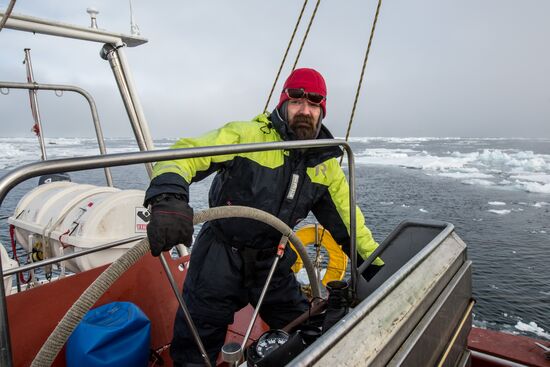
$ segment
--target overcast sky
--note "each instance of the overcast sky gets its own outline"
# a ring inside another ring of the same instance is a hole
[[[351,136],[550,137],[550,0],[386,0],[382,6]],[[126,50],[129,63],[154,138],[194,136],[230,121],[250,119],[262,110],[303,2],[299,0],[161,1],[133,0],[134,16],[148,44]],[[131,130],[108,63],[98,57],[101,45],[3,29],[0,33],[0,80],[24,82],[23,47],[31,48],[36,81],[41,83],[72,84],[86,89],[95,97],[106,137],[131,136]],[[375,0],[323,0],[298,65],[316,68],[325,76],[329,90],[326,123],[336,136],[344,136],[351,111],[376,5]],[[98,23],[100,28],[130,34],[129,1],[40,1],[18,0],[14,12],[86,26],[90,24],[86,8],[91,5],[99,9]],[[94,136],[89,110],[82,97],[66,94],[60,99],[51,92],[38,92],[45,136]],[[1,136],[29,136],[32,123],[26,91],[12,90],[8,96],[0,95]],[[300,42],[316,1],[310,0],[301,27],[269,108],[275,107],[282,84],[292,65]],[[10,1],[0,0],[0,8],[4,10]]]

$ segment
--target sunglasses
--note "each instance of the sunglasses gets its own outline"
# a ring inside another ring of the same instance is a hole
[[[284,91],[290,99],[300,99],[304,98],[311,103],[315,105],[318,105],[323,102],[326,98],[326,97],[318,93],[306,92],[302,89],[294,88],[288,88],[284,90]]]

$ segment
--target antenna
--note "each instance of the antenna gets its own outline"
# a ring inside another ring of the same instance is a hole
[[[90,7],[86,9],[87,13],[89,14],[91,19],[91,23],[90,28],[97,29],[98,29],[97,22],[97,14],[99,14],[99,11],[96,9],[92,7]]]
[[[135,23],[133,13],[132,2],[133,1],[129,0],[130,12],[130,21],[131,35],[135,36],[139,36],[140,35],[140,31],[139,27],[137,23]]]

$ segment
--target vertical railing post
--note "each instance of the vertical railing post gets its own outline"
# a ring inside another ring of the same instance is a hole
[[[145,137],[142,126],[140,122],[139,115],[133,100],[131,91],[129,87],[127,79],[123,71],[119,54],[116,47],[110,44],[105,44],[102,49],[100,54],[102,58],[109,61],[111,67],[120,92],[126,110],[139,148],[142,151],[153,150],[152,143],[148,144]],[[150,178],[152,176],[152,164],[148,163],[145,166]],[[123,47],[122,45],[118,47]]]
[[[37,131],[33,125],[33,129],[38,136],[39,144],[41,151],[41,156],[42,160],[46,160],[47,158],[40,115],[36,90],[32,89],[29,89],[29,94],[31,107],[31,111],[33,116],[34,121]],[[26,66],[27,78],[27,82],[33,84],[34,81],[33,71],[29,47],[24,49],[25,56],[24,62]]]
[[[9,325],[8,321],[7,308],[4,285],[3,276],[2,277],[3,271],[1,261],[0,262],[0,278],[2,278],[0,281],[0,323],[0,366],[12,367],[11,343],[10,342]]]

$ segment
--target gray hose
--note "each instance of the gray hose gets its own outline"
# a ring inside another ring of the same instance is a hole
[[[110,265],[82,294],[74,303],[50,335],[36,356],[31,365],[33,367],[43,367],[51,365],[71,334],[87,312],[117,279],[143,256],[150,251],[148,239],[143,239],[125,253]],[[293,233],[292,229],[275,216],[257,209],[239,206],[228,206],[208,209],[195,214],[193,222],[196,224],[211,220],[235,217],[254,219],[270,225],[289,237],[302,259],[312,286],[312,290],[315,297],[320,297],[320,288],[315,276],[315,272],[306,250],[299,238]]]

